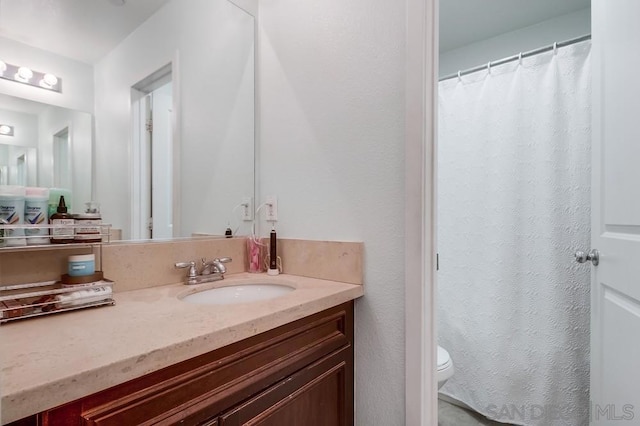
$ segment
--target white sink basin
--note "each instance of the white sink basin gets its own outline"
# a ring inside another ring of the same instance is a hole
[[[287,294],[296,289],[285,285],[268,283],[262,283],[260,284],[241,284],[215,288],[187,295],[180,300],[190,303],[212,305],[225,305],[243,303],[247,303],[273,299]]]

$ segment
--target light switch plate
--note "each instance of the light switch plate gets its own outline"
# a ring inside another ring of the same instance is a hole
[[[241,216],[243,221],[253,221],[253,202],[252,197],[244,197],[242,201],[241,208],[241,212],[242,212]]]
[[[273,222],[277,221],[278,214],[277,213],[278,207],[277,200],[277,196],[267,196],[265,203],[265,211],[266,221]]]

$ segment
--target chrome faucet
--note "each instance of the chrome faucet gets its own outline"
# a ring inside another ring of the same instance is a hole
[[[179,262],[175,264],[175,268],[189,268],[185,284],[190,285],[205,283],[224,279],[224,275],[226,272],[226,268],[224,264],[232,261],[232,259],[227,257],[217,258],[211,261],[208,261],[204,258],[201,259],[202,268],[200,273],[198,273],[197,266],[195,261],[185,262]]]

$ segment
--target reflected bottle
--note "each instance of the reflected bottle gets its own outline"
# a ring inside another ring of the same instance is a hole
[[[28,237],[26,240],[27,245],[41,245],[50,243],[49,232],[46,226],[48,222],[48,213],[49,191],[47,188],[27,187],[25,198],[25,216],[24,220],[26,224],[32,226],[39,225],[46,225],[42,228],[33,227],[25,229],[25,233]]]
[[[60,227],[51,229],[51,244],[66,244],[74,242],[74,230],[73,226],[75,221],[70,214],[68,214],[64,196],[60,196],[59,202],[57,207],[57,211],[50,218],[49,223],[52,225],[56,225]],[[71,227],[61,226],[62,225],[72,225]]]
[[[27,244],[25,238],[20,238],[25,235],[24,231],[19,226],[24,224],[25,193],[25,187],[8,185],[0,185],[0,220],[7,225],[14,226],[18,226],[18,228],[6,229],[3,234],[2,244],[8,246],[23,246]]]

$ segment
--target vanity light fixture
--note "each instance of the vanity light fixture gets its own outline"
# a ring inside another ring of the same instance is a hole
[[[0,135],[3,136],[14,136],[14,127],[9,125],[4,124],[0,124]]]
[[[27,67],[10,64],[0,60],[0,78],[25,84],[61,93],[62,91],[62,86],[61,79],[52,74],[33,70]]]

